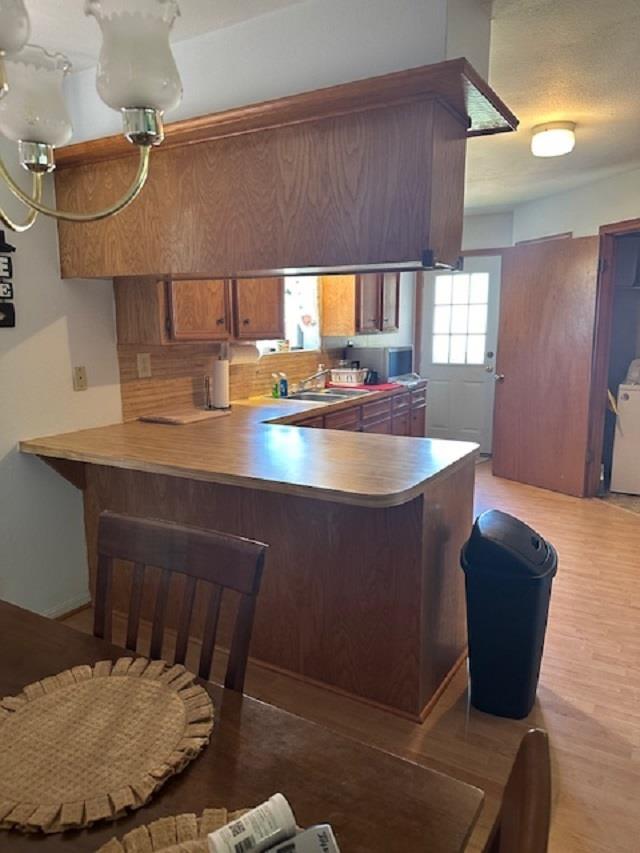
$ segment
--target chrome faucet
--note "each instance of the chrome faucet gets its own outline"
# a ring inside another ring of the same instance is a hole
[[[324,365],[319,365],[319,368],[317,372],[306,378],[299,380],[298,385],[298,391],[304,391],[309,383],[311,383],[317,380],[321,377],[330,374],[330,369],[324,368]]]

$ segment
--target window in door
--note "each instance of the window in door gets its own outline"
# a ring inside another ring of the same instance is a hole
[[[439,275],[435,277],[432,348],[432,360],[434,364],[466,365],[479,365],[484,363],[486,346],[489,288],[489,273],[455,273]]]

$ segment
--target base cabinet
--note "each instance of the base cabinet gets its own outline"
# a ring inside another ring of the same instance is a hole
[[[426,388],[422,387],[413,391],[399,391],[392,395],[362,403],[353,403],[337,411],[329,412],[325,415],[307,416],[293,422],[298,426],[363,432],[370,433],[424,437],[426,429]]]
[[[416,437],[426,437],[426,406],[422,406],[418,408],[412,409],[411,416],[411,436]]]

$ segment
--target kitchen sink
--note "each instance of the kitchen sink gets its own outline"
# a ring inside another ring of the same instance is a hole
[[[291,394],[285,399],[299,400],[303,400],[315,402],[336,402],[342,400],[347,399],[348,395],[320,392],[302,392]]]

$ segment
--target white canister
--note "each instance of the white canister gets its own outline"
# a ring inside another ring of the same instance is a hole
[[[279,843],[292,837],[296,831],[296,821],[289,803],[282,794],[277,793],[268,800],[234,821],[208,835],[208,853],[261,853]]]

